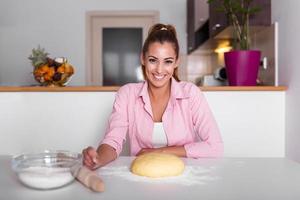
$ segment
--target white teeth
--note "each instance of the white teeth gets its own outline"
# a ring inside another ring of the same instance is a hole
[[[164,78],[164,75],[159,75],[161,76],[157,75],[154,75],[155,78],[159,80]]]

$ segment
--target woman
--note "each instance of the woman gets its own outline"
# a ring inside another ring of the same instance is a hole
[[[182,157],[200,158],[203,157],[218,157],[222,155],[223,151],[223,143],[218,128],[203,94],[194,84],[186,82],[180,82],[177,75],[179,59],[179,45],[174,27],[170,25],[156,24],[150,29],[142,50],[141,59],[142,68],[145,81],[141,83],[135,83],[127,84],[120,88],[116,95],[112,113],[110,117],[109,122],[104,139],[96,151],[91,146],[83,150],[84,164],[91,169],[94,169],[105,165],[111,161],[117,158],[122,150],[122,146],[126,138],[126,134],[129,133],[131,155],[136,156],[150,152],[157,152],[173,154]]]

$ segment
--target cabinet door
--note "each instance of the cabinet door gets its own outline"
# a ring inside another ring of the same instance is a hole
[[[187,0],[187,35],[188,53],[190,53],[194,50],[205,41],[209,38],[209,34],[208,15],[208,7],[207,0]]]
[[[209,4],[209,27],[210,37],[212,37],[216,35],[226,28],[228,25],[229,24],[226,16],[224,13],[217,10],[220,6],[220,1],[214,1]]]
[[[194,14],[195,18],[194,23],[194,30],[195,32],[208,20],[209,16],[209,6],[207,2],[207,0],[194,0]]]
[[[195,13],[194,6],[195,4],[194,0],[187,0],[187,38],[188,48],[187,46],[188,52],[191,52],[195,47],[195,38],[194,23],[195,25],[194,18]]]
[[[227,18],[226,15],[222,12],[216,10],[220,5],[220,1],[215,1],[209,4],[209,19],[210,37],[213,37],[229,26],[229,23]],[[251,26],[266,26],[271,25],[271,0],[253,0],[252,5],[256,5],[260,7],[262,11],[260,11],[254,15],[250,16],[249,22]]]

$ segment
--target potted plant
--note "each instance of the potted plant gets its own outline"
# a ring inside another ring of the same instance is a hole
[[[260,11],[260,8],[252,5],[253,0],[208,0],[208,4],[214,1],[218,1],[220,3],[220,7],[216,9],[225,13],[230,23],[233,27],[233,50],[229,52],[224,53],[225,64],[229,85],[234,86],[255,86],[257,78],[260,62],[261,52],[256,50],[250,50],[250,44],[249,21],[249,17],[254,14]]]

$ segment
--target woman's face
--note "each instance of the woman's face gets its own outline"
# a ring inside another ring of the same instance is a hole
[[[146,77],[150,85],[156,87],[156,88],[160,88],[168,85],[176,67],[178,66],[178,61],[176,58],[176,54],[173,46],[172,43],[166,42],[162,44],[158,42],[156,42],[149,45],[148,52],[144,55],[141,56],[141,61],[142,63],[145,67]]]

